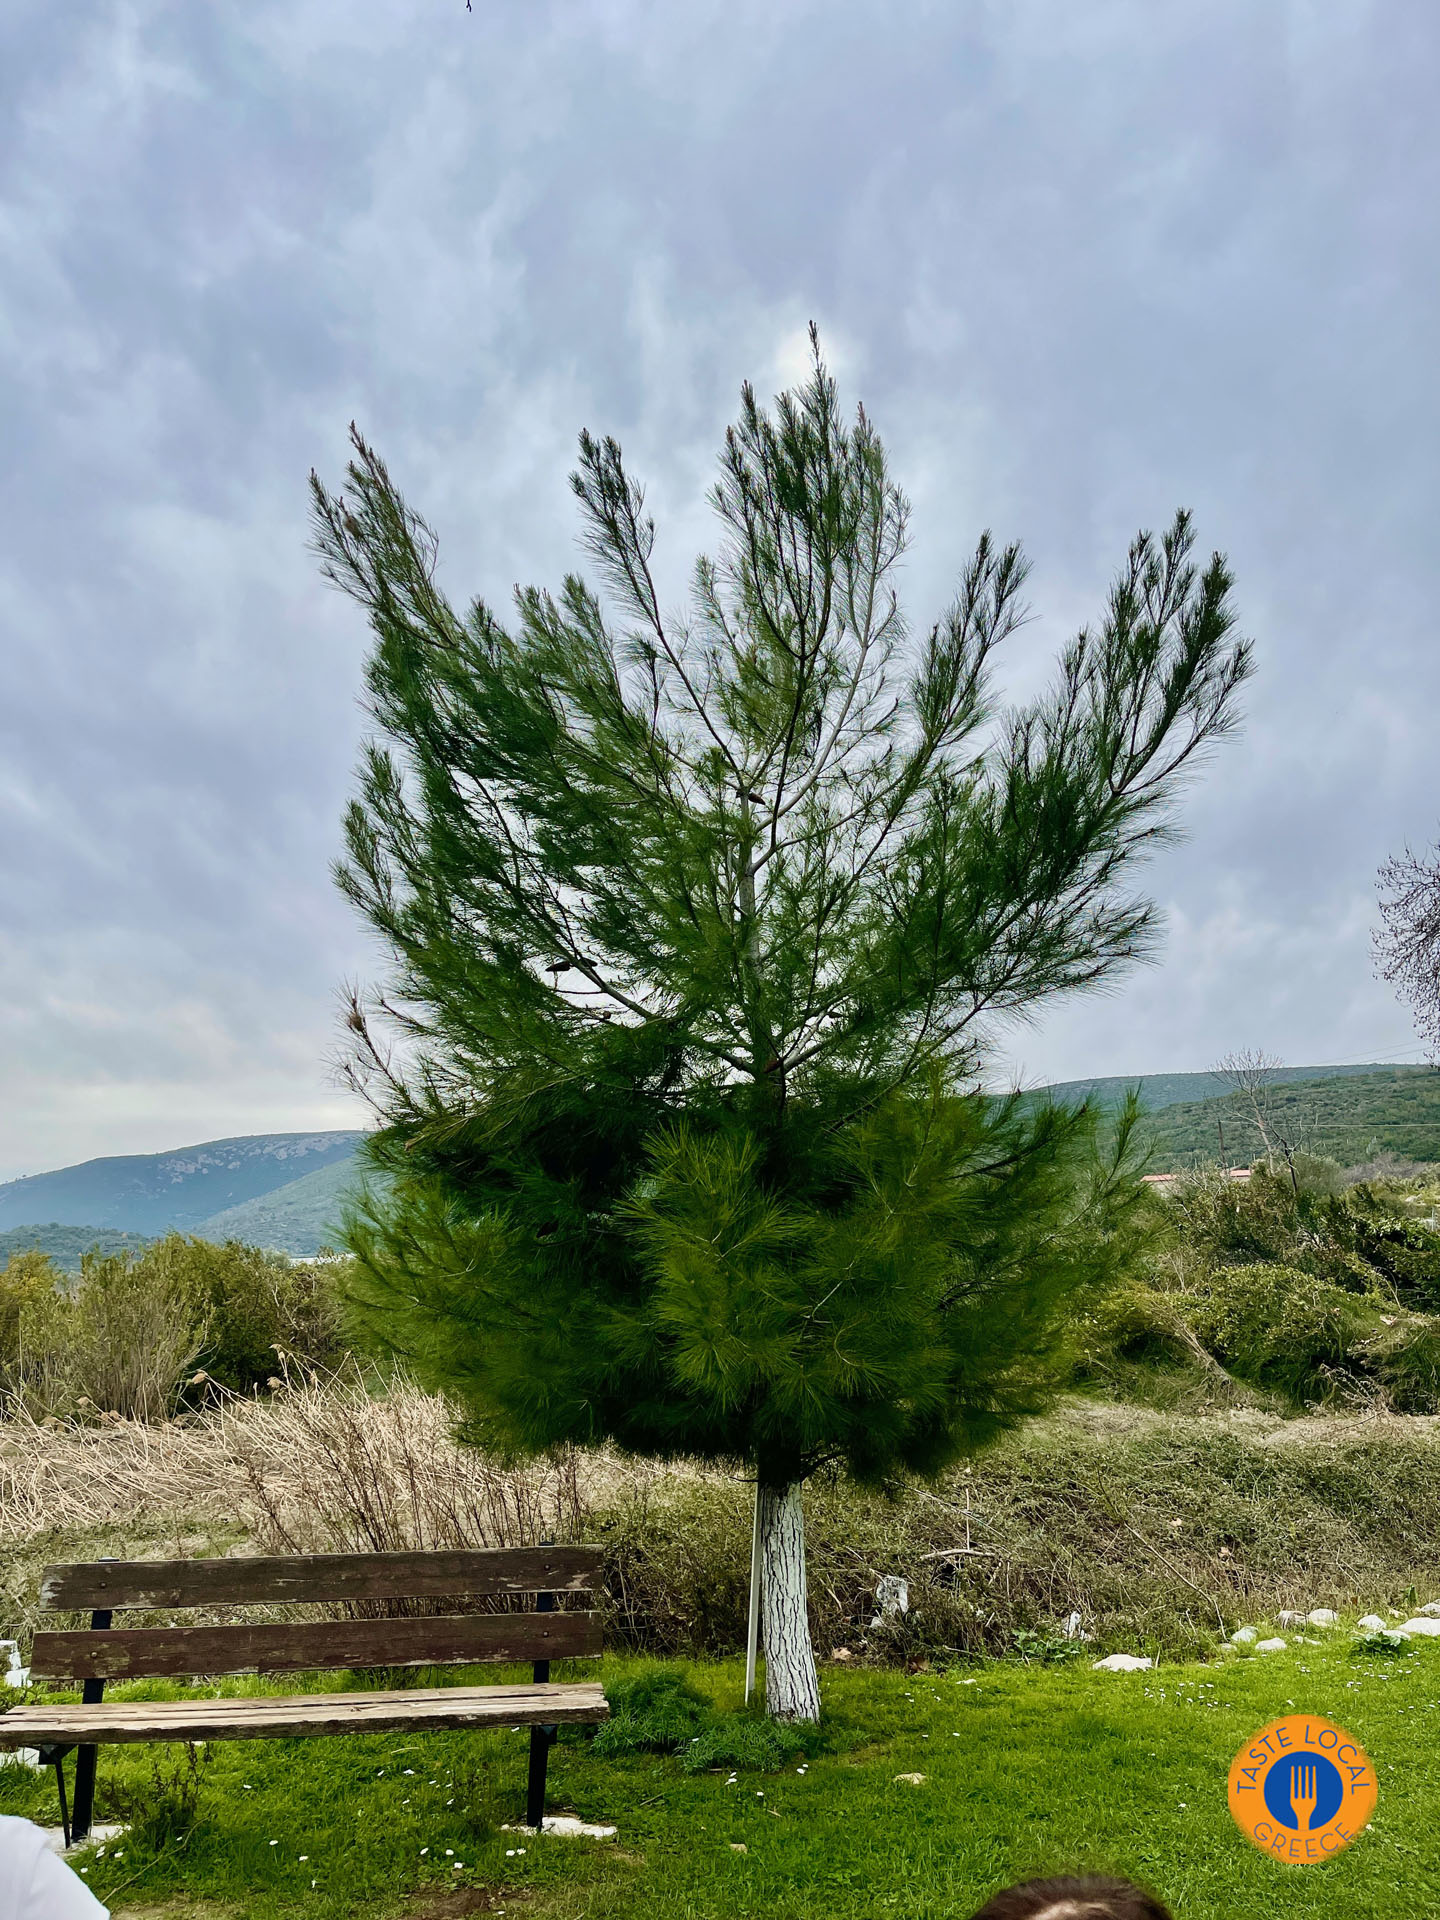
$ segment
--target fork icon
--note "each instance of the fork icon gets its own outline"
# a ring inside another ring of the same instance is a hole
[[[1292,1768],[1290,1779],[1290,1803],[1297,1830],[1304,1833],[1309,1830],[1310,1820],[1317,1803],[1317,1769],[1312,1763],[1299,1765]]]

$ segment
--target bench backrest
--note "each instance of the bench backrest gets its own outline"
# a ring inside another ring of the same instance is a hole
[[[601,1651],[599,1622],[591,1608],[603,1552],[583,1545],[532,1548],[85,1563],[47,1567],[41,1586],[42,1611],[92,1611],[92,1631],[37,1631],[30,1666],[36,1677],[116,1680],[134,1677],[556,1659],[595,1656]],[[107,1616],[125,1609],[165,1610],[234,1605],[322,1604],[536,1594],[536,1610],[411,1617],[113,1629]],[[554,1595],[575,1596],[565,1610],[554,1610]]]

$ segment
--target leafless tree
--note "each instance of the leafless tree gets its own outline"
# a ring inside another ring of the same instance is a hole
[[[1418,856],[1407,847],[1403,855],[1386,861],[1379,871],[1381,925],[1373,936],[1378,972],[1412,1008],[1417,1031],[1430,1051],[1432,1062],[1440,1065],[1440,846]]]
[[[1228,1053],[1211,1068],[1212,1075],[1227,1085],[1235,1101],[1252,1121],[1260,1137],[1268,1165],[1273,1169],[1278,1159],[1284,1162],[1297,1196],[1299,1191],[1295,1155],[1302,1150],[1299,1122],[1288,1119],[1274,1097],[1285,1064],[1277,1057],[1257,1048]]]

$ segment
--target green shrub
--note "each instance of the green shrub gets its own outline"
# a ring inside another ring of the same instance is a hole
[[[1339,1173],[1329,1162],[1297,1155],[1295,1185],[1286,1167],[1257,1167],[1248,1183],[1229,1181],[1213,1170],[1192,1172],[1178,1182],[1171,1200],[1171,1237],[1144,1284],[1120,1287],[1089,1310],[1077,1327],[1081,1352],[1078,1379],[1121,1397],[1168,1405],[1187,1395],[1213,1401],[1222,1369],[1226,1394],[1249,1389],[1308,1405],[1339,1394],[1382,1397],[1395,1409],[1422,1414],[1440,1410],[1440,1366],[1431,1316],[1440,1316],[1440,1228],[1433,1223],[1440,1194],[1417,1178],[1374,1181],[1334,1191]]]
[[[28,1312],[33,1312],[36,1303],[45,1301],[57,1292],[60,1276],[46,1255],[38,1251],[12,1254],[0,1272],[0,1367],[10,1367],[18,1360],[22,1338],[22,1325]]]
[[[139,1420],[161,1420],[173,1411],[195,1367],[223,1387],[240,1394],[264,1386],[291,1365],[329,1368],[344,1355],[335,1268],[319,1263],[300,1263],[232,1241],[221,1246],[175,1234],[136,1253],[87,1254],[73,1284],[38,1253],[12,1257],[0,1275],[0,1395],[40,1416],[114,1413]]]
[[[600,1727],[594,1739],[594,1750],[601,1754],[620,1754],[638,1751],[673,1752],[688,1744],[701,1732],[711,1715],[710,1705],[680,1670],[662,1667],[647,1671],[634,1678],[616,1683],[607,1689],[611,1715]]]
[[[640,1751],[680,1755],[685,1772],[698,1773],[721,1765],[749,1771],[774,1771],[805,1746],[804,1736],[751,1713],[719,1714],[679,1669],[659,1667],[609,1685],[610,1717],[597,1731],[593,1745],[596,1754],[615,1755]]]
[[[1014,1656],[1025,1664],[1055,1665],[1076,1661],[1087,1653],[1087,1644],[1078,1639],[1022,1628],[1016,1629],[1012,1637]]]
[[[66,1332],[70,1340],[74,1382],[93,1407],[131,1419],[153,1421],[165,1418],[173,1409],[184,1373],[197,1358],[204,1335],[203,1315],[171,1278],[124,1253],[101,1258],[85,1256],[79,1285],[68,1305]]]
[[[1405,1313],[1394,1317],[1391,1324],[1384,1324],[1351,1351],[1351,1361],[1376,1379],[1383,1388],[1392,1407],[1399,1412],[1430,1414],[1440,1408],[1440,1316]]]
[[[157,1284],[175,1289],[205,1328],[199,1363],[212,1379],[234,1392],[248,1392],[279,1376],[288,1362],[305,1368],[333,1366],[343,1354],[339,1294],[332,1268],[322,1263],[303,1263],[231,1240],[222,1245],[174,1234],[146,1249],[135,1266]]]
[[[1355,1657],[1393,1657],[1405,1655],[1412,1651],[1408,1638],[1397,1631],[1388,1629],[1380,1629],[1357,1635],[1352,1642],[1352,1652]]]
[[[1358,1256],[1382,1273],[1404,1305],[1423,1311],[1440,1312],[1440,1231],[1414,1216],[1403,1205],[1407,1193],[1393,1186],[1362,1185],[1350,1190],[1332,1211],[1332,1231],[1346,1235]]]
[[[752,1772],[775,1772],[796,1754],[807,1750],[806,1737],[795,1728],[762,1718],[757,1714],[734,1713],[717,1717],[699,1736],[679,1750],[684,1771],[696,1774],[720,1766]]]
[[[1261,1262],[1283,1264],[1292,1261],[1304,1236],[1306,1224],[1324,1204],[1306,1194],[1296,1196],[1289,1182],[1269,1178],[1262,1167],[1245,1183],[1231,1180],[1215,1169],[1203,1169],[1180,1178],[1172,1196],[1173,1217],[1180,1244],[1203,1267]]]
[[[0,1412],[6,1403],[31,1404],[49,1371],[50,1356],[55,1345],[51,1330],[62,1312],[61,1276],[44,1254],[37,1251],[12,1255],[0,1273]]]
[[[1293,1177],[1293,1186],[1298,1186],[1302,1194],[1314,1197],[1327,1197],[1337,1195],[1342,1191],[1345,1183],[1345,1174],[1339,1163],[1331,1157],[1303,1152],[1296,1152],[1288,1166],[1277,1166],[1277,1177],[1283,1181]]]
[[[806,1743],[793,1729],[779,1727],[755,1713],[719,1714],[679,1669],[660,1667],[612,1684],[608,1690],[611,1712],[594,1737],[594,1752],[605,1756],[644,1751],[679,1755],[686,1772],[698,1773],[720,1765],[752,1771],[775,1771]]]
[[[1231,1372],[1244,1379],[1282,1391],[1298,1402],[1324,1396],[1326,1375],[1344,1367],[1349,1349],[1378,1323],[1376,1311],[1336,1284],[1290,1267],[1261,1263],[1216,1269],[1189,1311],[1190,1324],[1209,1352]]]
[[[1120,1290],[1090,1312],[1082,1325],[1081,1381],[1155,1404],[1167,1404],[1166,1384],[1184,1375],[1213,1400],[1218,1378],[1208,1368],[1299,1405],[1324,1402],[1338,1391],[1382,1398],[1395,1411],[1419,1414],[1440,1412],[1440,1316],[1410,1312],[1376,1291],[1381,1279],[1354,1256],[1336,1256],[1355,1260],[1350,1287],[1302,1268],[1266,1263],[1218,1268],[1168,1289],[1138,1286]]]
[[[1440,1306],[1440,1233],[1414,1219],[1415,1183],[1395,1182],[1336,1190],[1340,1172],[1329,1163],[1297,1155],[1297,1172],[1306,1172],[1297,1194],[1283,1166],[1272,1174],[1262,1163],[1246,1184],[1229,1180],[1212,1170],[1188,1174],[1176,1185],[1172,1215],[1181,1265],[1197,1271],[1258,1263],[1294,1268],[1360,1293],[1390,1293],[1405,1304],[1427,1306],[1422,1290],[1432,1286]]]
[[[1130,1360],[1172,1361],[1184,1357],[1186,1344],[1177,1324],[1174,1296],[1137,1282],[1114,1289],[1089,1307],[1080,1320],[1078,1344],[1081,1364],[1086,1369],[1115,1355]]]
[[[92,1254],[83,1258],[81,1274],[73,1286],[30,1255],[22,1274],[0,1289],[6,1330],[0,1356],[0,1380],[6,1400],[38,1417],[110,1413],[129,1419],[160,1420],[172,1410],[183,1374],[200,1349],[201,1319],[175,1286],[144,1271],[127,1253],[103,1258]]]

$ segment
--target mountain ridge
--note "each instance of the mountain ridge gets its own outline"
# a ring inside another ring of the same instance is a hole
[[[0,1185],[0,1232],[41,1222],[63,1226],[103,1227],[151,1235],[195,1228],[218,1212],[258,1197],[338,1160],[350,1160],[363,1135],[360,1130],[316,1131],[229,1137],[149,1155],[105,1156],[49,1172],[26,1176]]]
[[[1137,1087],[1149,1113],[1182,1103],[1196,1103],[1228,1097],[1229,1089],[1220,1075],[1213,1070],[1177,1073],[1101,1077],[1053,1083],[1033,1091],[1032,1098],[1044,1096],[1065,1101],[1093,1096],[1103,1104],[1118,1105],[1132,1087]],[[1384,1073],[1423,1075],[1433,1070],[1423,1066],[1379,1062],[1325,1066],[1279,1067],[1269,1076],[1273,1085],[1312,1084]]]
[[[215,1240],[235,1238],[305,1258],[334,1241],[334,1229],[345,1200],[361,1177],[356,1155],[365,1133],[357,1129],[230,1137],[156,1155],[109,1156],[0,1184],[0,1258],[34,1244],[71,1266],[92,1239],[108,1252],[177,1230]],[[1372,1063],[1278,1069],[1274,1079],[1288,1105],[1300,1100],[1315,1112],[1301,1116],[1318,1150],[1358,1160],[1372,1143],[1418,1158],[1440,1158],[1440,1075],[1426,1067]],[[1091,1098],[1111,1108],[1137,1085],[1146,1108],[1145,1133],[1157,1170],[1215,1157],[1216,1117],[1223,1119],[1226,1140],[1245,1158],[1259,1150],[1242,1115],[1230,1118],[1224,1085],[1213,1072],[1092,1077],[1025,1091],[1025,1100]],[[1357,1080],[1353,1095],[1337,1083]]]

